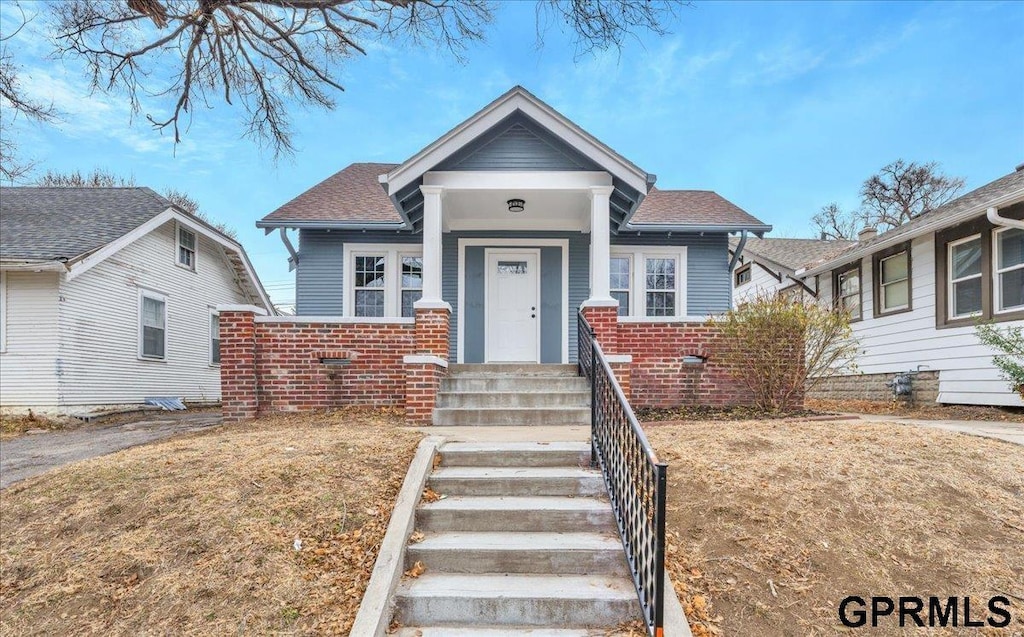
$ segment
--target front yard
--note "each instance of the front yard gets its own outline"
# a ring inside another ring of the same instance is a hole
[[[401,414],[377,411],[340,411],[325,415],[282,416],[224,427],[83,462],[14,485],[2,492],[2,525],[0,529],[0,635],[101,634],[347,634],[374,563],[398,491],[420,435],[398,428],[405,423]]]
[[[1014,624],[1003,632],[960,628],[962,634],[1024,634],[1024,447],[976,437],[906,426],[845,421],[778,421],[660,422],[647,424],[649,438],[663,460],[670,463],[668,561],[696,635],[828,635],[846,633],[837,616],[839,603],[845,596],[971,596],[976,620],[991,595],[1010,597]],[[892,617],[879,628],[865,630],[872,635],[901,633]]]

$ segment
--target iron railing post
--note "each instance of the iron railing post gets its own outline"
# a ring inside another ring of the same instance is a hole
[[[654,629],[656,637],[662,637],[664,625],[665,575],[666,502],[667,496],[667,465],[659,462],[656,466],[657,472],[656,515],[656,526],[655,581]]]
[[[591,468],[597,467],[597,434],[596,429],[598,425],[598,416],[599,418],[597,399],[597,379],[596,368],[594,364],[596,360],[596,339],[591,328],[591,352],[590,356],[591,396]]]

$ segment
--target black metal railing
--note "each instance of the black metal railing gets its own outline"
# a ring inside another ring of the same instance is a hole
[[[632,575],[648,632],[653,637],[662,637],[664,625],[665,580],[664,576],[667,464],[659,462],[630,406],[592,329],[581,313],[578,319],[578,357],[580,374],[591,382],[592,429],[591,434],[592,464],[601,470],[621,536],[629,569]]]

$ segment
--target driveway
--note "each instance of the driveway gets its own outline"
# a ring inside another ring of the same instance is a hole
[[[83,425],[77,429],[23,435],[13,439],[0,442],[0,488],[5,488],[15,482],[34,476],[63,465],[107,454],[123,449],[160,440],[178,434],[196,431],[221,424],[220,411],[149,412],[129,422],[119,422],[112,424]]]

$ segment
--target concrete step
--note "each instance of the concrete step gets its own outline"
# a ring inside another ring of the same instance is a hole
[[[453,532],[429,535],[421,542],[409,545],[406,559],[408,565],[421,561],[431,573],[515,573],[595,575],[599,574],[629,577],[621,541],[617,534],[579,533],[487,533]]]
[[[591,416],[590,407],[530,408],[509,409],[505,408],[448,408],[438,407],[433,411],[433,424],[440,426],[526,426],[589,425]]]
[[[439,493],[451,496],[463,495],[468,496],[599,496],[605,493],[604,483],[600,473],[596,470],[573,467],[443,467],[435,470],[429,478],[431,488]]]
[[[588,467],[590,462],[590,444],[586,442],[554,442],[548,443],[526,442],[502,443],[467,443],[446,443],[441,448],[442,466],[451,467],[560,467]]]
[[[581,390],[539,392],[497,391],[443,391],[438,393],[436,406],[444,408],[529,408],[582,407],[588,407],[590,402],[590,389]]]
[[[428,571],[417,578],[403,581],[396,592],[396,620],[405,625],[464,625],[483,624],[522,627],[610,627],[639,617],[639,606],[632,584],[627,578],[602,576],[432,573]]]
[[[617,532],[610,504],[606,500],[588,497],[564,497],[542,496],[534,497],[453,496],[429,503],[422,503],[417,510],[417,528],[424,532],[587,532],[608,533]]]
[[[578,372],[577,366],[573,364],[540,364],[518,363],[492,363],[490,364],[453,364],[448,367],[448,374],[457,376],[463,374],[486,375],[498,375],[552,377],[576,376]]]
[[[575,629],[569,628],[555,629],[539,628],[491,627],[478,626],[466,627],[405,627],[392,634],[396,637],[501,637],[505,636],[514,637],[608,637],[608,631],[601,629]]]
[[[569,391],[576,390],[590,392],[587,379],[575,376],[555,376],[551,377],[537,376],[510,376],[490,374],[463,373],[458,375],[449,375],[442,379],[440,387],[441,391],[469,391],[536,392]]]

